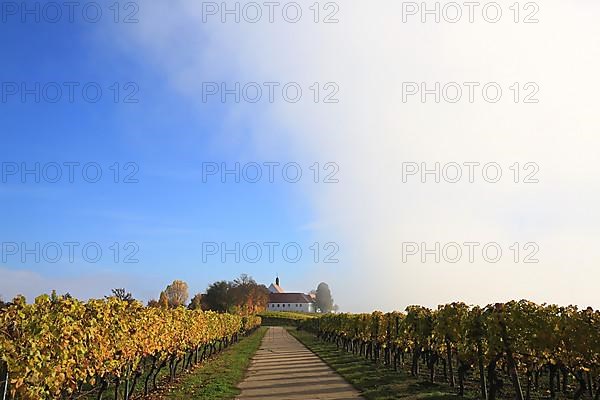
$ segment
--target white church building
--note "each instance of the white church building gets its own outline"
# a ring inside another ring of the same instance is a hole
[[[279,277],[277,277],[274,284],[271,284],[268,289],[270,293],[269,297],[269,301],[267,305],[267,310],[272,311],[303,312],[312,313],[316,312],[315,301],[314,296],[302,293],[286,293],[280,285]]]

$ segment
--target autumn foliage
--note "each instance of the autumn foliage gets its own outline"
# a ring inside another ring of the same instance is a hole
[[[44,295],[37,298],[33,304],[26,304],[24,298],[16,298],[11,305],[0,310],[0,355],[5,369],[8,365],[10,395],[23,399],[45,399],[69,397],[83,386],[95,386],[110,380],[126,379],[139,373],[151,359],[153,368],[176,360],[185,360],[201,347],[217,341],[228,342],[237,337],[238,333],[249,330],[260,324],[260,317],[248,317],[195,310],[188,310],[183,307],[169,308],[144,307],[138,301],[125,301],[112,297],[106,299],[83,302],[68,296],[52,297]]]
[[[465,382],[469,374],[476,379],[480,398],[491,400],[498,398],[500,390],[508,383],[516,399],[530,399],[543,382],[553,399],[559,391],[565,393],[570,391],[575,399],[594,393],[595,399],[600,398],[600,312],[589,308],[581,310],[574,306],[540,305],[524,300],[473,308],[462,303],[441,304],[436,311],[420,306],[410,306],[403,312],[360,314],[330,314],[304,321],[305,328],[312,330],[325,340],[331,341],[348,350],[394,367],[405,364],[413,376],[420,375],[422,366],[430,381],[443,380],[453,386],[457,384],[460,394],[464,393]],[[435,375],[443,365],[443,378]]]

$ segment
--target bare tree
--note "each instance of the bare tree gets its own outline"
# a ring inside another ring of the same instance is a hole
[[[130,301],[134,301],[134,299],[131,293],[126,291],[124,288],[116,288],[111,290],[112,294],[112,296],[105,296],[106,298],[113,297],[117,298],[118,300],[132,302]]]

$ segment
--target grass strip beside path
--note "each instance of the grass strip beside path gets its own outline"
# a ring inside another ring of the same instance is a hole
[[[400,371],[396,372],[389,368],[379,365],[350,353],[337,349],[336,345],[320,340],[311,333],[290,328],[289,332],[324,361],[357,389],[362,392],[362,396],[369,400],[382,400],[395,399],[414,400],[418,399],[439,400],[462,399],[457,395],[452,393],[451,388],[418,380]]]
[[[168,393],[163,394],[162,399],[176,399],[187,400],[206,399],[215,400],[232,399],[240,393],[237,384],[242,381],[253,356],[260,346],[262,339],[266,332],[267,328],[261,327],[256,332],[234,344],[215,357],[200,365],[197,369],[182,377]]]

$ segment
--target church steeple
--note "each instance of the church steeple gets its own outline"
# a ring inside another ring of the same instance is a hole
[[[268,289],[269,289],[270,293],[284,293],[284,290],[279,286],[280,284],[280,280],[277,274],[275,281],[275,283],[270,285]]]

